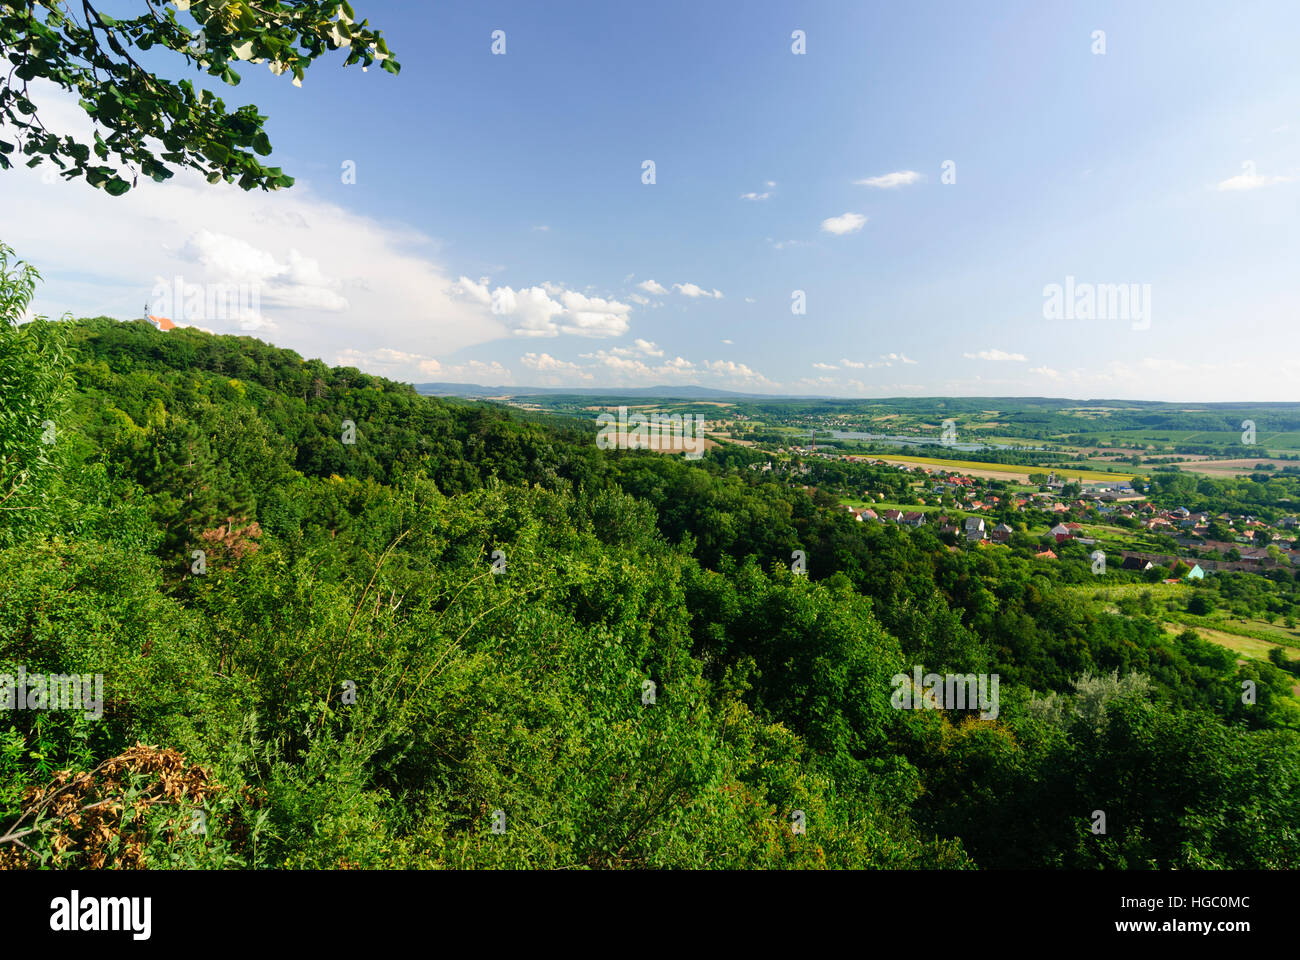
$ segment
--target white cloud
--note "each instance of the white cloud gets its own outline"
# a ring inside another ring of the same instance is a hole
[[[589,381],[593,379],[592,375],[584,370],[577,364],[567,361],[559,360],[547,353],[535,353],[531,352],[525,354],[520,358],[520,362],[523,366],[543,374],[546,381],[552,383],[575,377]]]
[[[867,221],[867,217],[861,214],[849,212],[835,217],[828,218],[822,221],[821,226],[822,231],[837,235],[845,235],[859,231]]]
[[[1300,362],[1280,356],[1274,359],[1269,378],[1251,380],[1257,366],[1257,356],[1247,351],[1236,357],[1187,362],[1168,356],[1113,360],[1097,368],[1078,368],[1058,371],[1046,366],[1029,370],[1036,378],[1001,379],[993,380],[976,377],[929,385],[929,394],[1004,396],[1043,390],[1041,377],[1048,377],[1061,396],[1077,398],[1120,397],[1136,400],[1194,400],[1198,402],[1241,402],[1241,383],[1253,382],[1254,398],[1263,401],[1285,401],[1293,398],[1294,389],[1289,386],[1300,379]]]
[[[178,257],[201,265],[209,287],[225,285],[242,285],[255,294],[259,305],[292,309],[338,312],[349,309],[349,300],[338,292],[339,280],[325,276],[318,261],[293,248],[288,251],[288,263],[282,263],[270,252],[237,237],[203,228],[191,235],[178,253]],[[247,330],[270,328],[275,325],[257,310],[246,310],[238,318],[241,328]],[[155,277],[155,287],[167,288],[168,284],[162,277]],[[220,320],[228,317],[215,316],[207,319]],[[173,296],[172,311],[176,312]]]
[[[450,382],[475,382],[490,385],[510,384],[514,381],[510,370],[496,361],[488,362],[473,360],[451,365],[441,363],[433,357],[386,348],[363,350],[348,348],[335,353],[332,362],[338,365],[354,367],[372,374],[406,382],[426,382],[431,379]]]
[[[591,297],[565,289],[560,295],[566,311],[564,316],[569,321],[560,325],[560,332],[589,337],[607,337],[620,336],[629,330],[628,314],[632,308],[620,302],[597,297]]]
[[[819,362],[815,362],[811,364],[815,369],[824,370],[837,370],[840,368],[836,365]]]
[[[348,348],[336,354],[334,363],[343,366],[350,366],[378,375],[400,380],[415,379],[420,375],[437,376],[443,372],[442,366],[436,358],[386,348],[364,351]]]
[[[741,200],[758,201],[765,200],[771,197],[771,192],[755,193],[757,192],[748,192],[740,196]]]
[[[1023,362],[1027,361],[1027,357],[1023,354],[1006,352],[999,349],[989,349],[979,351],[975,353],[964,353],[963,356],[967,359],[978,359],[988,361],[1010,361]]]
[[[715,288],[711,292],[692,283],[673,283],[673,289],[688,297],[695,298],[703,297],[708,298],[723,299],[723,294]]]
[[[852,361],[846,358],[842,358],[840,362],[844,367],[855,369],[861,369],[867,365],[863,362]]]
[[[1218,191],[1241,191],[1252,190],[1295,181],[1295,177],[1278,175],[1270,176],[1255,174],[1252,168],[1244,173],[1217,183]]]
[[[867,369],[874,369],[882,367],[892,367],[896,364],[909,365],[913,365],[918,362],[911,359],[900,353],[891,353],[879,355],[879,359],[866,364]],[[848,364],[851,366],[862,366],[862,364]]]
[[[601,371],[602,382],[613,382],[620,385],[636,384],[647,385],[668,379],[696,378],[698,371],[695,365],[681,357],[656,365],[650,365],[627,348],[615,348],[582,355],[583,359],[593,360],[593,367]]]
[[[778,384],[744,364],[733,361],[721,361],[705,361],[704,367],[712,373],[729,381],[749,385],[757,385],[776,388]]]
[[[669,291],[651,278],[637,285],[638,288],[646,292],[657,295],[666,295]]]
[[[487,362],[475,360],[471,360],[464,363],[443,368],[443,375],[451,382],[476,382],[486,386],[509,385],[513,383],[513,376],[508,368],[496,361]]]
[[[332,357],[348,350],[373,351],[386,348],[427,358],[503,337],[507,328],[487,310],[453,296],[454,279],[434,257],[432,239],[407,225],[348,210],[333,199],[349,190],[328,176],[318,187],[303,176],[291,190],[246,192],[231,184],[208,185],[201,176],[185,170],[161,185],[144,176],[125,196],[114,198],[80,180],[44,182],[48,164],[34,169],[19,165],[0,176],[0,204],[8,242],[46,276],[32,310],[50,315],[138,317],[159,286],[211,289],[233,283],[257,284],[259,305],[212,316],[171,315],[178,324],[190,323],[222,333],[275,329],[275,342],[309,356]],[[91,140],[90,123],[73,99],[47,84],[32,82],[31,92],[50,131]]]
[[[597,354],[584,354],[583,357],[594,357],[607,355],[619,357],[634,357],[638,356],[659,357],[664,356],[664,351],[655,343],[642,339],[636,339],[631,347],[612,347],[605,351],[601,351]]]
[[[547,282],[540,286],[516,290],[510,287],[499,287],[489,290],[487,277],[475,282],[462,276],[455,286],[456,291],[468,300],[490,307],[491,313],[508,321],[513,326],[512,333],[520,337],[556,337],[562,334],[594,338],[622,336],[629,328],[628,316],[632,307],[617,301],[588,296]]]
[[[923,179],[921,174],[915,171],[905,170],[854,181],[854,185],[862,185],[877,188],[889,189],[916,183]]]
[[[209,185],[198,175],[184,170],[162,185],[144,177],[128,194],[115,199],[79,180],[46,184],[41,169],[19,166],[0,177],[0,207],[5,225],[22,224],[21,234],[8,233],[4,238],[46,275],[32,309],[51,315],[136,317],[159,286],[174,287],[175,280],[209,289],[225,284],[256,284],[261,307],[220,316],[171,316],[178,324],[193,322],[221,333],[275,329],[275,342],[309,356],[349,356],[378,373],[402,369],[421,376],[420,365],[465,348],[510,336],[617,336],[627,332],[630,305],[566,291],[554,295],[536,288],[514,291],[514,310],[494,314],[493,305],[509,306],[511,296],[455,277],[437,259],[431,237],[398,221],[377,219],[342,206],[352,196],[328,172],[318,184],[301,175],[292,190],[246,192],[228,184]],[[89,121],[71,98],[46,83],[30,85],[45,124],[54,132],[91,139]],[[469,367],[468,373],[508,374],[501,366]]]

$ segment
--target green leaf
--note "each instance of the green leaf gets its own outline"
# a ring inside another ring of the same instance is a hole
[[[214,141],[204,145],[201,150],[202,155],[214,163],[223,164],[228,162],[231,155],[229,149],[223,144]]]

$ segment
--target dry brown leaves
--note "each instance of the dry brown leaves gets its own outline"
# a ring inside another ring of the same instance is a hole
[[[256,540],[263,534],[256,520],[241,527],[237,523],[244,523],[244,519],[228,518],[227,523],[214,529],[202,532],[200,536],[208,545],[208,551],[228,556],[237,560],[260,549]]]
[[[223,790],[202,766],[187,763],[179,751],[138,744],[87,772],[57,771],[47,786],[30,788],[24,793],[21,817],[7,834],[0,833],[0,869],[20,869],[33,866],[38,862],[30,846],[38,834],[26,833],[38,819],[44,821],[41,831],[56,855],[77,852],[77,864],[92,869],[142,869],[146,868],[147,814],[154,807],[182,805],[200,807]],[[173,819],[166,822],[163,838],[172,843],[191,826],[191,821]],[[238,824],[228,835],[237,842],[247,830]],[[127,796],[134,782],[138,791],[126,807]],[[253,800],[245,787],[244,800]]]

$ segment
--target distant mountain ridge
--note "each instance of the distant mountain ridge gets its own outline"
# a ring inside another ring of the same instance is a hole
[[[775,395],[742,393],[694,385],[627,388],[613,387],[563,387],[555,388],[520,386],[502,386],[492,387],[475,384],[436,382],[412,385],[419,394],[439,396],[478,397],[550,395],[595,396],[628,396],[673,399],[725,398],[748,399],[831,399],[826,397],[807,395]]]
[[[860,403],[897,404],[917,406],[940,403],[954,413],[978,409],[991,404],[1008,404],[1018,407],[1040,406],[1049,409],[1088,406],[1159,410],[1174,407],[1205,411],[1223,410],[1300,409],[1300,402],[1287,402],[1142,400],[1029,396],[1017,397],[972,396],[896,397],[843,397],[809,394],[771,394],[745,393],[694,385],[635,387],[567,387],[489,386],[465,383],[431,382],[411,385],[419,394],[433,396],[474,397],[580,396],[589,397],[627,397],[682,400],[719,399],[775,401],[813,400],[847,405]]]

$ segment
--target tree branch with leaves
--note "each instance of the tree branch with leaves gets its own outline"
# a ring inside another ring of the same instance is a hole
[[[0,171],[23,161],[29,168],[50,161],[65,179],[80,177],[115,196],[126,193],[143,176],[162,182],[186,168],[202,173],[211,183],[232,182],[247,190],[292,187],[293,178],[261,161],[273,151],[264,127],[267,118],[252,104],[229,111],[222,99],[188,79],[171,80],[138,62],[137,54],[157,48],[175,51],[191,70],[237,86],[239,63],[266,64],[275,75],[289,74],[295,86],[301,86],[307,67],[330,51],[346,50],[345,66],[378,64],[393,75],[401,71],[380,32],[359,21],[347,0],[139,0],[141,14],[125,20],[101,12],[92,0],[0,0]],[[47,80],[74,94],[94,125],[92,141],[47,130],[29,90],[31,80]]]

